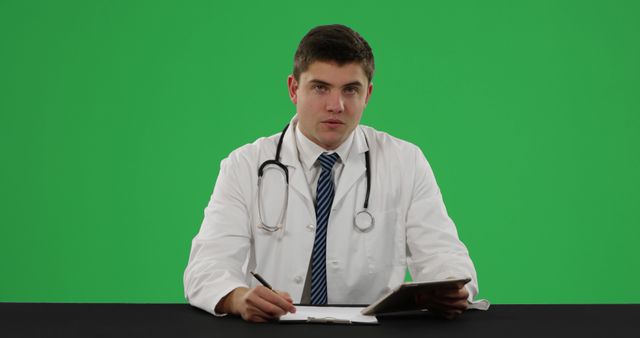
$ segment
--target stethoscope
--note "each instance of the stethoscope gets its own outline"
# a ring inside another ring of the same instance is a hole
[[[288,168],[280,162],[280,153],[284,137],[289,125],[287,123],[281,134],[277,145],[276,154],[274,159],[263,162],[258,169],[258,208],[260,220],[258,227],[268,232],[275,232],[283,228],[284,219],[286,212],[288,202],[289,180],[289,175]],[[268,170],[275,170],[283,176],[286,186],[283,202],[283,206],[276,225],[272,226],[267,225],[264,220],[262,200],[262,180],[263,174]],[[368,206],[371,183],[369,150],[365,151],[365,162],[367,187],[366,192],[363,210],[357,212],[354,218],[354,228],[358,231],[364,233],[368,232],[372,230],[375,222],[374,218],[368,210]],[[368,145],[368,140],[364,134],[366,144]]]

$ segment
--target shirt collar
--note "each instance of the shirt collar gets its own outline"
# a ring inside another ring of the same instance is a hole
[[[294,132],[298,149],[300,161],[306,171],[311,170],[320,155],[325,152],[329,154],[336,152],[338,154],[342,163],[344,163],[348,157],[353,141],[355,128],[345,141],[336,149],[332,151],[324,149],[324,148],[318,145],[306,137],[303,133],[299,131],[297,124],[294,127]]]

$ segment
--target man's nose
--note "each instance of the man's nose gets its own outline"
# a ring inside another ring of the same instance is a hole
[[[344,108],[344,101],[342,96],[340,92],[334,92],[329,95],[327,99],[326,106],[327,111],[329,111],[335,113],[339,113],[343,112]]]

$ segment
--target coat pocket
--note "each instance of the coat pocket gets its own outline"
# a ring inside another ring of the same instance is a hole
[[[381,275],[377,277],[388,277],[394,267],[400,265],[404,265],[405,259],[404,255],[406,246],[405,239],[404,225],[401,218],[399,209],[384,210],[386,211],[371,212],[374,219],[374,223],[373,227],[370,231],[363,233],[367,257],[368,267],[369,274]]]

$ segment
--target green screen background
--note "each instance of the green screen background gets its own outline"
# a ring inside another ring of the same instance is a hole
[[[423,1],[407,2],[333,1],[311,2],[275,1],[0,1],[0,275],[0,302],[184,302],[182,278],[192,239],[197,234],[222,159],[236,147],[279,131],[295,111],[285,88],[298,40],[314,25],[342,22],[359,31],[372,45],[377,60],[373,95],[362,122],[421,146],[433,167],[450,214],[476,265],[482,297],[497,303],[639,303],[640,299],[638,254],[640,189],[640,1]]]

